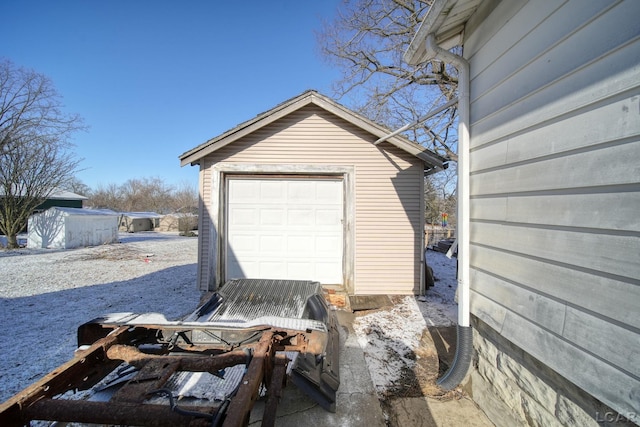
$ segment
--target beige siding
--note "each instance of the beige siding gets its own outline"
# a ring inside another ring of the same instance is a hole
[[[355,186],[355,251],[355,294],[415,294],[420,290],[422,214],[421,203],[423,167],[420,160],[386,143],[378,147],[372,144],[377,138],[318,107],[309,105],[224,147],[205,158],[203,194],[205,206],[204,235],[212,237],[209,209],[212,205],[211,177],[211,165],[222,163],[353,166]],[[208,253],[211,243],[203,242],[201,288],[207,285],[214,254]]]
[[[465,56],[470,60],[472,77],[471,134],[471,262],[472,312],[511,341],[611,407],[623,413],[640,412],[640,373],[637,362],[640,357],[640,114],[640,25],[640,2],[573,1],[501,2],[490,17],[465,41]]]

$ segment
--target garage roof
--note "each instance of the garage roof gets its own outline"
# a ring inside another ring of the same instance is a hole
[[[373,122],[363,116],[352,111],[314,90],[309,90],[280,104],[268,111],[263,113],[184,153],[180,156],[181,166],[198,164],[200,159],[233,142],[303,107],[312,104],[334,114],[379,138],[387,136],[391,131],[387,128]],[[388,139],[387,142],[422,160],[427,169],[441,170],[445,168],[444,163],[445,159],[424,147],[401,136],[395,136]]]

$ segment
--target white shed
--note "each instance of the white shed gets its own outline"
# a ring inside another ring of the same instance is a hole
[[[28,233],[27,248],[58,248],[64,249],[105,244],[117,241],[118,237],[118,215],[114,212],[106,210],[95,210],[75,208],[55,207],[33,215],[28,219]]]

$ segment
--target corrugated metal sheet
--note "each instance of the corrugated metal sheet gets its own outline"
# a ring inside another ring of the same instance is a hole
[[[315,294],[322,293],[322,287],[318,282],[305,281],[246,279],[238,279],[227,282],[218,293],[223,297],[219,306],[206,321],[214,322],[249,321],[268,316],[298,319],[303,318],[308,298]]]

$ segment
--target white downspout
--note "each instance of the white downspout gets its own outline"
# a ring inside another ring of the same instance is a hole
[[[473,351],[472,342],[472,331],[470,325],[470,292],[469,288],[470,268],[469,256],[470,246],[470,216],[469,201],[470,195],[469,182],[470,162],[469,158],[470,136],[469,128],[470,114],[470,77],[469,64],[462,56],[456,55],[438,46],[433,33],[427,35],[426,44],[427,56],[454,65],[458,71],[458,171],[458,202],[457,219],[458,259],[458,330],[456,355],[450,370],[437,382],[440,386],[446,389],[454,389],[464,378],[469,368]]]
[[[469,171],[470,167],[469,154],[470,135],[469,130],[469,102],[470,96],[469,83],[469,64],[465,59],[437,46],[434,34],[429,34],[426,40],[426,49],[430,56],[451,64],[457,68],[459,76],[458,81],[458,112],[459,116],[458,137],[458,187],[457,234],[459,251],[458,292],[458,324],[462,326],[470,326],[469,291],[469,278],[470,274],[469,251],[470,246],[469,225],[470,220],[469,199]]]

